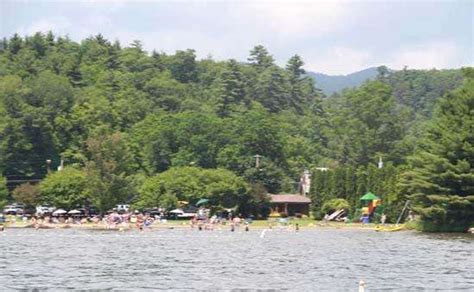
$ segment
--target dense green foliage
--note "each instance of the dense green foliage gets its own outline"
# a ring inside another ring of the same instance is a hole
[[[15,188],[12,194],[15,201],[23,204],[27,207],[29,208],[33,208],[38,204],[41,202],[41,196],[40,191],[38,185],[36,185],[29,183],[24,183]]]
[[[474,163],[474,81],[473,70],[466,70],[467,79],[464,86],[449,94],[440,101],[434,113],[434,117],[429,124],[424,136],[420,141],[417,151],[410,159],[411,169],[404,174],[401,184],[416,202],[417,211],[422,217],[423,228],[427,230],[466,230],[474,221],[474,172],[472,167]]]
[[[430,117],[432,113],[437,100],[449,92],[462,85],[463,77],[460,70],[444,70],[440,71],[436,70],[423,71],[417,70],[408,70],[406,68],[400,71],[396,71],[386,76],[379,76],[379,78],[387,82],[393,89],[393,95],[398,104],[402,105],[408,109],[412,118],[417,118]]]
[[[321,209],[323,213],[329,214],[332,212],[342,209],[347,210],[345,211],[350,211],[351,207],[349,203],[344,199],[337,198],[335,199],[331,199],[325,202],[322,207]]]
[[[83,171],[68,167],[61,171],[55,172],[47,176],[40,184],[40,189],[42,196],[42,201],[49,203],[59,208],[70,209],[85,205],[87,192],[85,192],[87,184],[86,177]]]
[[[324,96],[305,73],[301,56],[293,55],[284,67],[277,66],[271,54],[261,45],[250,50],[248,62],[204,60],[197,60],[194,50],[177,51],[174,55],[144,51],[139,40],[123,48],[118,42],[112,43],[98,35],[76,43],[67,38],[38,33],[24,38],[15,35],[0,42],[0,170],[11,190],[22,182],[42,180],[63,158],[72,176],[84,176],[85,185],[69,180],[67,175],[51,175],[42,183],[43,199],[65,207],[84,202],[105,211],[118,203],[132,203],[144,207],[152,207],[158,204],[171,207],[179,200],[195,201],[198,197],[210,197],[219,205],[233,207],[235,202],[244,213],[264,213],[269,205],[264,193],[296,192],[300,175],[304,169],[313,170],[313,210],[320,217],[322,205],[329,199],[340,198],[348,201],[354,215],[359,203],[358,198],[366,191],[371,191],[383,198],[389,217],[393,219],[406,198],[397,186],[398,174],[407,167],[407,158],[418,148],[418,139],[431,115],[435,101],[464,82],[458,70],[442,71],[405,70],[394,72],[380,68],[377,79],[330,97]],[[207,186],[207,176],[214,176],[220,187]],[[380,157],[388,163],[380,171],[374,165]],[[184,193],[173,190],[173,184],[182,184]],[[254,167],[256,154],[262,155],[259,167]],[[316,167],[329,167],[330,172],[317,172]],[[190,173],[197,178],[179,181],[181,176],[189,177]]]
[[[0,208],[3,208],[7,203],[8,194],[8,190],[6,184],[6,179],[0,176]]]
[[[400,192],[397,184],[400,170],[391,164],[387,164],[382,168],[378,168],[373,164],[369,164],[367,167],[361,166],[357,168],[350,166],[340,166],[330,170],[325,171],[315,170],[313,172],[311,194],[313,201],[313,213],[316,218],[322,218],[326,212],[324,205],[325,203],[335,199],[344,199],[351,205],[350,209],[352,217],[359,217],[359,208],[362,207],[360,199],[365,193],[370,192],[374,193],[382,200],[384,212],[387,214],[388,221],[395,222],[402,207],[404,199]]]
[[[248,192],[247,185],[244,180],[228,170],[222,169],[202,169],[195,167],[175,167],[157,175],[149,178],[144,182],[137,205],[143,207],[147,206],[172,208],[176,207],[178,201],[185,201],[194,206],[202,197],[211,201],[212,205],[228,208],[236,207],[244,199],[244,195]]]

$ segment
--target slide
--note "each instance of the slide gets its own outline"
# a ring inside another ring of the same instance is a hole
[[[329,221],[336,219],[338,217],[344,213],[344,209],[339,209],[341,210],[338,210],[334,212],[330,215],[329,216],[327,219]]]

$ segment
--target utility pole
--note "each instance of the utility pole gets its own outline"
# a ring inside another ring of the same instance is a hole
[[[60,166],[58,166],[58,171],[62,171],[64,168],[64,159],[61,158],[60,162]]]
[[[262,156],[258,154],[253,157],[256,159],[255,163],[255,167],[258,169],[260,165],[260,159]]]
[[[46,160],[47,170],[47,174],[51,173],[50,172],[50,166],[52,161],[50,160],[52,159],[48,159]]]

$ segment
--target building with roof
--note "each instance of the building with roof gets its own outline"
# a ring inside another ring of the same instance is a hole
[[[311,198],[298,194],[269,194],[270,197],[271,213],[284,214],[288,216],[298,216],[305,215],[309,216],[309,209],[311,202]]]

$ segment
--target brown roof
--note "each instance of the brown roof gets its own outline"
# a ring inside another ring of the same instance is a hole
[[[269,194],[271,202],[272,203],[311,203],[311,202],[310,198],[297,194]]]

